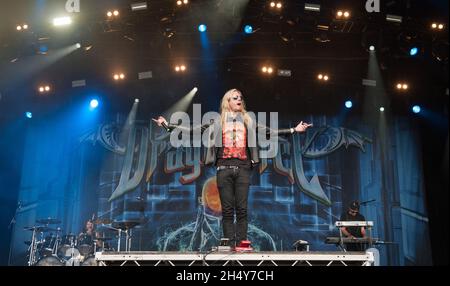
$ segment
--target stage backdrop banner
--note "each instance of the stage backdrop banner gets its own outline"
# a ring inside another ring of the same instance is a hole
[[[106,122],[88,129],[74,131],[68,124],[33,124],[28,131],[19,200],[23,206],[18,212],[13,235],[11,265],[26,265],[27,241],[31,240],[31,233],[23,228],[35,225],[37,219],[52,217],[62,221],[54,230],[40,234],[39,240],[56,235],[59,226],[61,235],[79,234],[87,219],[95,219],[98,232],[113,239],[106,244],[110,250],[125,249],[124,238],[119,245],[114,227],[125,225],[132,227],[131,251],[196,251],[207,252],[217,245],[221,235],[221,207],[216,181],[215,167],[203,165],[204,148],[172,147],[167,132],[150,121],[138,121],[126,127],[118,115],[116,122]],[[372,236],[392,244],[378,246],[381,265],[431,265],[431,257],[427,217],[424,200],[424,188],[419,137],[408,120],[396,117],[380,137],[380,127],[368,126],[356,118],[345,120],[323,116],[310,116],[307,121],[315,125],[305,133],[279,137],[277,156],[265,159],[253,169],[249,197],[249,230],[248,237],[256,251],[295,251],[295,241],[304,240],[309,243],[311,251],[338,251],[337,246],[324,244],[326,236],[339,236],[335,224],[352,200],[362,201],[361,213],[374,224]],[[281,122],[282,128],[294,126],[295,122]]]

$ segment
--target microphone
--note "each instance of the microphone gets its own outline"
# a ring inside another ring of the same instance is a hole
[[[164,122],[161,123],[164,128],[168,131],[170,131],[169,126]]]

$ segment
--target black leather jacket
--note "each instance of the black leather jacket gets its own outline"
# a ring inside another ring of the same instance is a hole
[[[209,129],[209,137],[208,135],[209,144],[205,151],[204,156],[204,165],[216,165],[217,161],[217,155],[219,152],[220,147],[216,147],[215,142],[217,142],[217,137],[220,133],[219,139],[221,140],[221,132],[214,132],[214,126],[216,126],[213,121],[210,124],[206,124],[195,128],[201,128],[202,134]],[[275,130],[263,125],[257,125],[256,130],[252,128],[247,128],[247,145],[250,139],[250,136],[255,136],[252,138],[256,138],[257,133],[253,134],[255,132],[264,132],[268,135],[273,136],[293,134],[292,129],[281,129]],[[251,161],[252,161],[252,165],[260,163],[259,150],[257,146],[258,144],[254,147],[247,147],[249,156]],[[188,128],[180,125],[170,124],[169,125],[163,124],[163,126],[167,132],[172,132],[173,130],[178,128],[187,131],[192,132],[194,128]]]

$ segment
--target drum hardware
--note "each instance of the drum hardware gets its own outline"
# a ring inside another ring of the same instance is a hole
[[[98,266],[98,262],[96,261],[95,256],[90,256],[88,257],[82,262],[81,266]]]
[[[61,222],[60,220],[53,218],[46,218],[44,219],[40,219],[36,220],[36,223],[41,224],[49,225],[50,224],[60,224]]]
[[[35,265],[36,266],[64,266],[64,264],[58,257],[52,256],[48,256],[39,260]]]
[[[139,222],[141,221],[117,221],[112,223],[112,227],[111,228],[116,230],[117,232],[118,230],[118,246],[117,251],[120,252],[121,244],[121,239],[122,233],[125,233],[125,252],[129,252],[131,249],[132,229],[141,223]]]
[[[25,230],[32,231],[32,235],[29,248],[28,249],[29,253],[28,258],[28,266],[30,266],[34,265],[37,261],[37,255],[36,257],[38,245],[42,244],[42,240],[38,242],[37,237],[38,233],[42,233],[48,229],[47,227],[34,226],[32,227],[26,227],[24,228]]]

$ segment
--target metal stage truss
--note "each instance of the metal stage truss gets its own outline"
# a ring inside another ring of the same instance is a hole
[[[213,252],[209,253],[189,252],[182,253],[178,252],[114,252],[96,253],[95,259],[99,266],[370,266],[374,265],[374,256],[372,252],[308,252],[259,252],[247,253],[225,252]]]

